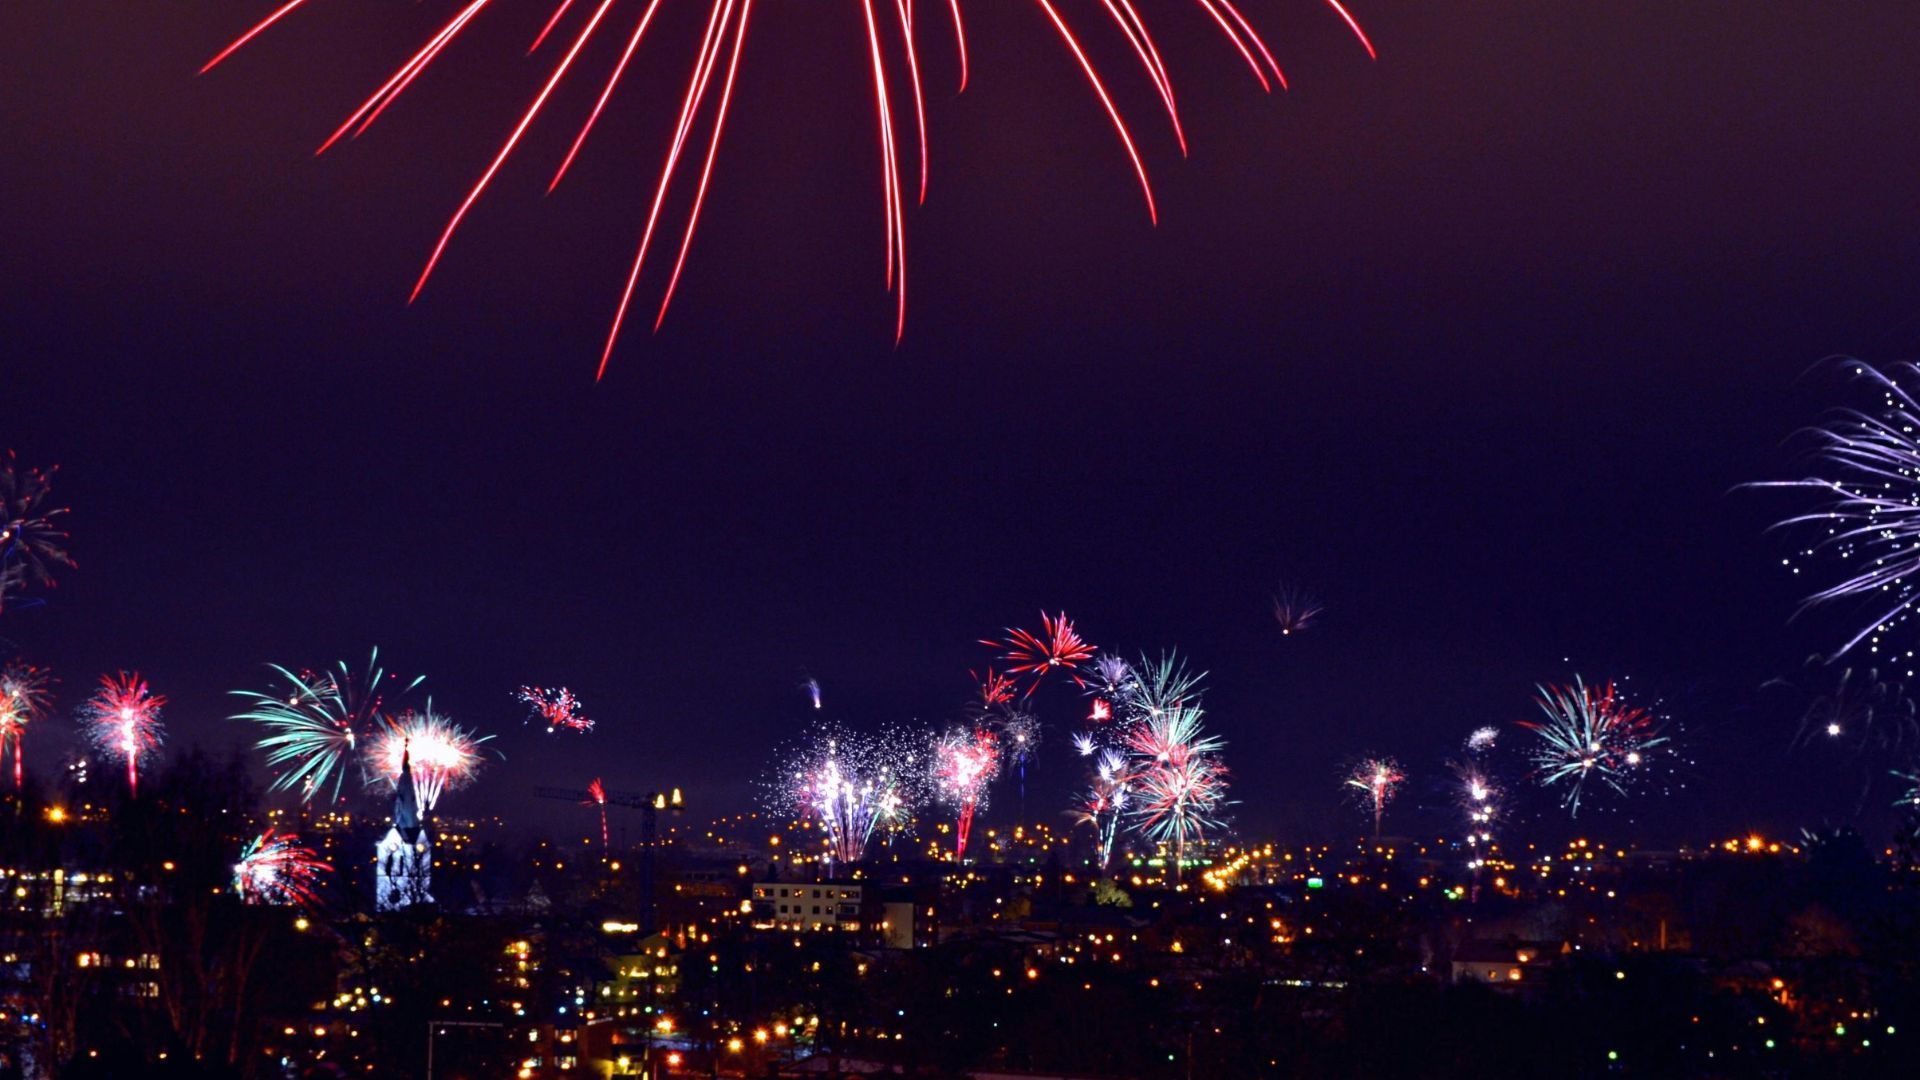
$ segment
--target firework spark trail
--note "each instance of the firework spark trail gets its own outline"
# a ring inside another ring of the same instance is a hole
[[[597,777],[591,781],[586,789],[589,797],[589,802],[597,806],[599,815],[603,844],[603,857],[607,854],[610,844],[607,813],[607,795],[601,779]]]
[[[0,613],[4,613],[8,595],[32,585],[54,587],[53,570],[77,566],[64,546],[69,534],[59,528],[55,519],[68,513],[68,509],[47,506],[58,465],[46,470],[21,466],[11,449],[0,460]]]
[[[1540,685],[1536,702],[1545,719],[1521,722],[1521,726],[1535,732],[1539,740],[1529,753],[1541,786],[1564,785],[1563,804],[1577,817],[1586,782],[1594,778],[1620,795],[1628,795],[1631,782],[1647,764],[1650,752],[1669,743],[1663,718],[1652,709],[1630,704],[1612,682],[1589,688],[1578,675],[1571,685]]]
[[[1283,636],[1290,636],[1307,630],[1324,612],[1324,606],[1311,594],[1296,587],[1284,587],[1273,597],[1273,614]]]
[[[309,848],[299,845],[297,835],[277,832],[270,828],[247,844],[233,870],[233,889],[249,904],[295,905],[312,908],[317,902],[317,888],[321,875],[332,872],[334,868]]]
[[[230,718],[257,723],[268,732],[255,743],[267,756],[267,763],[276,774],[270,790],[299,790],[304,802],[331,784],[331,799],[338,802],[345,774],[360,745],[390,723],[384,712],[389,692],[397,697],[409,693],[425,680],[421,675],[403,684],[385,672],[374,648],[364,674],[356,676],[344,661],[329,674],[299,673],[278,665],[268,665],[287,685],[286,689],[267,693],[239,690],[230,693],[247,701],[245,709]]]
[[[1816,510],[1782,520],[1774,528],[1820,527],[1825,533],[1798,554],[1809,563],[1829,554],[1845,567],[1843,579],[1806,597],[1806,609],[1841,601],[1860,601],[1871,617],[1829,657],[1838,658],[1867,640],[1871,652],[1878,653],[1888,634],[1912,617],[1917,598],[1915,572],[1920,570],[1920,407],[1911,387],[1920,387],[1920,366],[1898,363],[1883,371],[1856,362],[1847,364],[1852,375],[1880,394],[1880,404],[1874,413],[1852,408],[1837,410],[1832,420],[1811,432],[1821,473],[1799,480],[1756,483],[1747,487],[1805,489],[1829,498]],[[1792,558],[1784,562],[1798,574]]]
[[[817,678],[809,677],[801,686],[808,692],[812,707],[816,710],[823,709],[823,699],[821,686]]]
[[[23,737],[29,724],[45,715],[51,704],[50,684],[51,676],[46,670],[16,659],[0,669],[0,762],[11,756],[17,790],[23,788]]]
[[[943,799],[958,809],[957,825],[956,861],[963,861],[973,819],[978,808],[984,804],[988,786],[1000,770],[1001,756],[995,735],[984,727],[953,729],[941,736],[934,745],[932,779]]]
[[[1377,844],[1381,835],[1381,823],[1385,807],[1397,793],[1406,778],[1398,763],[1391,758],[1370,758],[1357,763],[1348,773],[1343,781],[1344,786],[1355,789],[1361,802],[1370,809],[1373,821],[1373,838]]]
[[[423,711],[404,713],[374,737],[366,749],[367,782],[397,785],[405,762],[410,758],[413,779],[422,810],[432,812],[443,792],[465,786],[475,778],[480,762],[479,747],[493,736],[478,736],[435,712],[430,701]]]
[[[116,675],[103,675],[94,695],[79,709],[79,721],[88,740],[103,757],[124,761],[131,794],[137,795],[138,765],[155,753],[165,734],[160,715],[166,698],[151,693],[147,682],[136,673],[121,672]]]
[[[929,134],[911,0],[891,0],[890,26],[881,26],[886,0],[860,0],[879,138],[886,289],[895,293],[895,340],[904,334],[906,303],[906,231],[903,177],[908,169],[897,144],[893,84],[903,78],[912,97],[911,117],[918,145],[918,201],[925,203],[930,169]],[[684,269],[724,131],[753,4],[751,0],[709,0],[707,30],[695,55],[694,71],[640,245],[617,307],[598,369],[604,375],[645,261],[666,194],[677,171],[696,114],[706,102],[712,76],[727,55],[721,93],[680,246],[653,325],[660,327]],[[455,232],[535,124],[619,0],[600,0],[441,232],[411,293],[416,299],[447,250]],[[336,130],[320,150],[365,132],[489,5],[490,0],[467,1]],[[1055,32],[1112,125],[1141,188],[1151,223],[1158,215],[1145,161],[1129,126],[1077,32],[1052,0],[1032,0],[1032,7]],[[1170,75],[1157,43],[1133,0],[1100,0],[1100,8],[1141,66],[1171,124],[1182,155],[1188,150]],[[1285,89],[1285,77],[1266,42],[1232,0],[1196,0],[1196,5],[1246,62],[1263,89],[1272,89],[1267,72]],[[611,98],[660,6],[660,0],[647,0],[639,20],[548,188],[566,174]],[[276,8],[218,52],[199,70],[209,72],[302,7],[306,0],[293,0]],[[968,83],[969,57],[961,0],[949,0],[962,91]],[[574,0],[559,0],[528,51],[538,51],[574,6]],[[1328,8],[1342,20],[1372,59],[1377,52],[1358,22],[1338,0],[1327,0]]]
[[[594,722],[584,715],[579,699],[570,689],[563,687],[549,689],[522,685],[516,693],[516,699],[532,707],[529,719],[543,723],[549,733],[563,729],[584,733],[594,728]]]

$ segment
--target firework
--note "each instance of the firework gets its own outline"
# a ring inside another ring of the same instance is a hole
[[[69,535],[60,529],[55,521],[69,510],[47,506],[57,466],[47,470],[21,466],[11,449],[0,460],[0,612],[4,612],[9,595],[32,585],[51,587],[55,584],[53,570],[76,566],[63,546]]]
[[[294,905],[309,907],[317,902],[317,887],[321,875],[332,872],[332,867],[309,848],[300,845],[296,835],[279,833],[270,828],[247,844],[233,870],[233,889],[249,904]]]
[[[994,732],[983,727],[952,729],[937,739],[933,749],[932,779],[942,799],[958,810],[956,860],[963,860],[975,811],[984,803],[988,786],[997,775],[1001,764],[1000,750]]]
[[[1144,657],[1135,668],[1135,676],[1128,705],[1130,713],[1149,718],[1178,711],[1199,701],[1203,691],[1201,685],[1206,676],[1206,672],[1192,673],[1175,653],[1166,653],[1157,662]]]
[[[706,23],[631,266],[602,351],[599,372],[604,374],[650,255],[668,227],[662,213],[678,182],[691,183],[677,247],[653,322],[656,331],[665,318],[687,260],[726,127],[754,0],[708,0]],[[906,218],[908,201],[925,202],[929,176],[929,141],[912,0],[861,0],[859,10],[865,33],[864,73],[847,73],[871,82],[878,138],[886,288],[895,295],[895,339],[905,332],[907,263]],[[516,151],[589,44],[610,35],[625,42],[549,184],[550,192],[572,167],[654,21],[661,0],[634,0],[621,10],[639,9],[630,32],[613,28],[615,0],[601,0],[584,8],[578,27],[533,98],[443,228],[411,292],[417,299],[464,219]],[[492,5],[492,0],[454,0],[450,17],[330,135],[320,151],[362,134]],[[1034,0],[1039,25],[1050,26],[1110,121],[1141,188],[1150,222],[1158,222],[1153,191],[1132,131],[1072,25],[1053,0]],[[1153,36],[1133,0],[1103,0],[1101,8],[1127,43],[1164,108],[1183,155],[1186,146],[1170,78]],[[1265,41],[1232,0],[1197,0],[1197,5],[1247,65],[1263,89],[1287,82]],[[288,0],[212,57],[200,71],[211,70],[302,6],[306,0]],[[966,83],[967,57],[961,0],[949,0],[963,89]],[[1372,57],[1373,45],[1340,0],[1326,1]],[[568,0],[556,10],[538,39],[543,42],[572,3]]]
[[[973,672],[968,672],[977,685],[975,709],[982,714],[989,713],[1012,702],[1016,695],[1017,688],[1013,679],[1009,676],[996,672],[990,667],[985,670],[984,676]]]
[[[822,691],[819,681],[815,678],[809,677],[801,686],[807,691],[813,708],[819,711],[823,706]]]
[[[588,801],[598,808],[603,844],[603,856],[607,853],[610,843],[607,814],[607,794],[601,779],[596,777],[589,784],[586,790],[589,797]]]
[[[792,761],[782,767],[772,792],[777,809],[816,821],[826,836],[833,859],[845,865],[862,862],[877,832],[905,827],[913,807],[918,772],[913,741],[890,732],[873,737],[826,726],[816,731]]]
[[[1494,726],[1482,726],[1472,731],[1464,742],[1465,749],[1471,754],[1481,754],[1491,751],[1496,746],[1500,731]]]
[[[136,673],[122,672],[116,675],[103,675],[94,695],[80,707],[79,720],[89,742],[102,757],[124,761],[131,793],[137,794],[138,765],[156,751],[165,733],[160,716],[166,698],[151,693],[146,681]]]
[[[1225,744],[1219,739],[1204,732],[1203,711],[1195,706],[1183,705],[1168,708],[1140,717],[1127,728],[1124,738],[1128,751],[1141,761],[1165,763],[1182,754],[1193,753],[1210,754],[1219,751]]]
[[[1529,753],[1538,781],[1545,787],[1561,786],[1563,804],[1577,816],[1586,784],[1591,778],[1624,796],[1632,782],[1647,767],[1651,753],[1668,743],[1664,719],[1652,709],[1630,704],[1613,683],[1590,688],[1577,675],[1572,686],[1540,685],[1536,702],[1545,718],[1521,724],[1540,737]]]
[[[23,786],[22,740],[27,726],[44,715],[50,706],[50,675],[46,670],[16,659],[0,669],[0,762],[11,756],[17,789]]]
[[[1088,789],[1073,814],[1078,822],[1092,827],[1095,833],[1098,862],[1103,875],[1108,869],[1120,827],[1128,813],[1131,773],[1127,757],[1116,749],[1099,750]]]
[[[1449,764],[1454,776],[1454,802],[1463,820],[1468,869],[1472,876],[1471,895],[1477,901],[1482,872],[1492,851],[1495,824],[1501,813],[1503,793],[1489,772],[1478,761],[1457,761]]]
[[[479,747],[493,736],[477,736],[433,710],[430,700],[424,710],[404,712],[372,739],[366,748],[366,765],[368,783],[397,785],[403,766],[410,757],[412,775],[422,810],[431,812],[444,791],[463,787],[474,779],[480,762]]]
[[[248,706],[231,718],[257,723],[269,732],[255,744],[266,753],[268,766],[275,772],[272,790],[299,790],[303,800],[311,800],[315,794],[331,787],[330,799],[338,801],[347,769],[361,744],[389,725],[384,712],[388,694],[404,695],[423,683],[423,676],[404,683],[384,673],[375,648],[364,673],[356,676],[343,661],[326,674],[298,673],[278,665],[268,665],[286,685],[271,692],[234,691]]]
[[[517,691],[516,698],[532,707],[529,719],[544,723],[548,733],[563,729],[584,733],[592,729],[595,723],[584,715],[580,701],[572,691],[565,687],[550,689],[523,686]]]
[[[1073,743],[1076,753],[1082,757],[1092,757],[1099,748],[1098,740],[1090,733],[1078,733],[1073,736]]]
[[[1165,758],[1139,769],[1131,778],[1136,825],[1144,836],[1160,844],[1173,846],[1177,876],[1187,842],[1201,838],[1206,829],[1220,826],[1216,813],[1225,798],[1226,770],[1211,753],[1180,745]]]
[[[1272,611],[1283,636],[1290,636],[1307,630],[1324,611],[1324,606],[1311,594],[1298,588],[1284,586],[1273,597]]]
[[[1390,758],[1370,758],[1361,761],[1351,768],[1343,781],[1344,786],[1355,791],[1358,798],[1371,812],[1373,821],[1373,835],[1376,842],[1380,839],[1382,818],[1385,807],[1397,793],[1406,778],[1398,763]]]
[[[1836,673],[1823,657],[1814,656],[1804,665],[1810,685],[1797,688],[1806,698],[1794,745],[1817,741],[1849,745],[1861,751],[1872,750],[1899,753],[1920,735],[1920,716],[1900,680],[1883,678],[1879,668],[1844,666]],[[1766,687],[1793,686],[1786,679],[1771,680]]]
[[[1043,611],[1041,615],[1043,632],[1036,634],[1026,630],[1009,628],[1003,642],[985,641],[981,643],[993,646],[1002,646],[1007,650],[1003,655],[1012,673],[1031,675],[1034,680],[1028,694],[1048,672],[1057,669],[1072,670],[1095,655],[1095,648],[1081,638],[1064,612],[1051,618]],[[1075,681],[1084,686],[1084,680],[1075,674]]]
[[[1880,401],[1869,410],[1842,409],[1825,425],[1812,430],[1818,474],[1800,480],[1757,483],[1750,487],[1800,489],[1816,493],[1826,501],[1815,510],[1783,520],[1775,527],[1813,533],[1813,539],[1785,564],[1796,574],[1802,572],[1795,559],[1811,565],[1826,557],[1842,570],[1838,581],[1806,597],[1806,608],[1854,601],[1865,617],[1832,655],[1841,657],[1863,641],[1877,654],[1889,635],[1913,614],[1916,597],[1915,569],[1920,569],[1920,408],[1911,388],[1920,383],[1920,366],[1897,364],[1884,371],[1849,361],[1849,373],[1869,386]]]

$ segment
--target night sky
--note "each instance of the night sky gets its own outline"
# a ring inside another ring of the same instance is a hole
[[[1377,64],[1312,0],[1249,0],[1295,87],[1267,97],[1192,5],[1152,2],[1193,150],[1182,162],[1148,84],[1088,4],[1069,0],[1143,142],[1162,210],[1154,229],[1109,126],[1042,18],[1010,0],[974,5],[972,86],[960,97],[945,24],[923,29],[934,167],[927,205],[909,216],[910,320],[894,346],[862,25],[852,3],[764,1],[700,234],[665,328],[649,335],[655,278],[604,382],[592,378],[698,32],[695,4],[670,11],[567,185],[540,194],[618,47],[597,50],[465,226],[418,304],[405,297],[440,228],[556,57],[521,57],[551,5],[503,3],[361,141],[316,161],[310,151],[451,10],[447,1],[319,3],[208,77],[194,69],[269,4],[21,0],[1,9],[0,443],[60,471],[79,566],[37,610],[8,611],[0,635],[61,674],[69,706],[98,671],[137,667],[169,696],[173,746],[237,742],[227,690],[265,685],[264,661],[318,665],[380,649],[459,719],[497,732],[508,761],[442,809],[548,823],[567,809],[530,798],[537,784],[678,785],[713,812],[748,808],[777,743],[811,717],[800,682],[818,677],[831,715],[856,726],[950,718],[988,652],[975,639],[1065,608],[1091,640],[1132,652],[1177,647],[1207,671],[1247,834],[1348,835],[1363,822],[1338,794],[1337,768],[1366,751],[1397,754],[1414,775],[1398,825],[1440,827],[1439,764],[1472,726],[1524,719],[1536,680],[1627,675],[1685,726],[1687,789],[1592,825],[1670,841],[1852,818],[1861,775],[1894,766],[1789,751],[1797,704],[1759,688],[1836,639],[1832,619],[1789,620],[1800,591],[1763,526],[1796,504],[1733,487],[1797,470],[1790,434],[1845,393],[1821,358],[1909,359],[1918,351],[1920,17],[1909,3],[1352,3],[1381,50]],[[519,682],[571,685],[601,726],[585,739],[541,736],[509,695]],[[1064,804],[1074,693],[1047,687],[1035,816]],[[1282,639],[1267,608],[1280,581],[1308,584],[1330,609],[1311,634]],[[30,766],[50,769],[60,749],[52,724],[29,740]],[[1861,822],[1882,836],[1891,792],[1873,793]]]

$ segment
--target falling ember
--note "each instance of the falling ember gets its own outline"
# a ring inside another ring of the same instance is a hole
[[[299,845],[297,836],[269,829],[248,843],[233,869],[233,888],[247,904],[293,905],[311,907],[317,903],[317,887],[321,875],[332,872],[333,868],[309,848]]]
[[[656,242],[675,248],[652,322],[656,331],[664,320],[687,262],[733,102],[755,0],[708,0],[705,30],[696,49],[638,242],[600,357],[599,374],[604,375]],[[885,288],[893,294],[895,340],[904,334],[907,291],[906,206],[926,200],[930,167],[928,128],[912,0],[858,0],[865,41],[864,58],[849,75],[870,82],[879,154]],[[515,153],[591,43],[610,35],[625,42],[547,188],[551,191],[573,166],[661,9],[661,0],[602,0],[581,6],[581,18],[538,90],[443,227],[411,292],[418,298],[463,221]],[[1037,26],[1049,27],[1109,122],[1142,192],[1149,221],[1158,222],[1154,193],[1137,139],[1082,40],[1090,26],[1074,24],[1056,0],[1031,0]],[[492,0],[455,0],[450,17],[325,140],[320,151],[360,136],[493,5]],[[1152,33],[1132,0],[1102,0],[1099,8],[1126,42],[1157,97],[1183,155],[1186,140],[1167,67]],[[1196,5],[1245,63],[1263,90],[1288,84],[1266,41],[1232,0],[1196,0]],[[306,0],[288,0],[219,51],[201,68],[202,74],[218,66],[303,6]],[[961,0],[948,0],[963,90],[969,60]],[[1340,0],[1325,1],[1372,58],[1373,44]],[[541,29],[534,49],[558,32],[574,1],[563,0]],[[683,223],[676,240],[668,240],[667,203],[676,190]],[[614,7],[639,12],[630,32],[610,29]]]
[[[122,672],[116,675],[103,675],[94,696],[81,706],[79,720],[89,741],[101,756],[125,762],[130,792],[137,794],[138,765],[156,751],[164,735],[160,714],[166,698],[151,693],[147,683],[136,673]]]
[[[530,719],[543,723],[549,733],[562,729],[584,733],[593,729],[594,722],[584,715],[580,701],[570,689],[563,687],[551,689],[523,686],[517,692],[517,698],[531,707]]]

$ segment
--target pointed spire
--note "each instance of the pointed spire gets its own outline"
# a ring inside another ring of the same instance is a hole
[[[401,772],[395,787],[395,801],[393,813],[393,827],[411,840],[412,832],[419,830],[420,824],[416,793],[410,766],[410,744],[403,744],[403,755]]]

